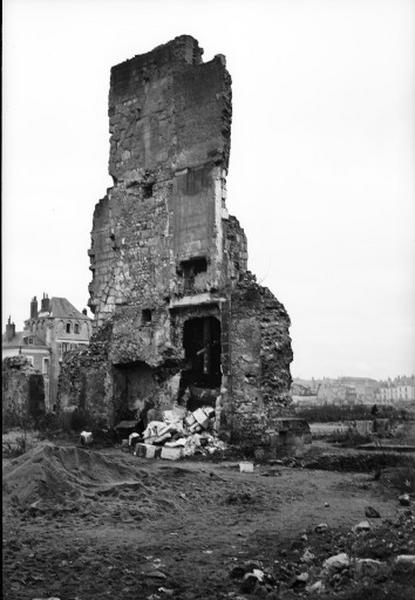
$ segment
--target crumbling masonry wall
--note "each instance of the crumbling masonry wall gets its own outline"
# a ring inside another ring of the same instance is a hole
[[[45,405],[44,382],[42,374],[36,370],[25,356],[21,355],[5,358],[2,363],[2,415],[3,425],[7,427],[17,426],[26,428],[30,428],[36,425],[41,417],[45,414]]]
[[[185,388],[189,388],[194,402],[200,397],[215,399],[220,394],[222,431],[235,438],[262,434],[286,409],[289,399],[291,351],[288,314],[269,290],[258,285],[247,269],[247,239],[236,218],[228,215],[226,208],[226,178],[230,153],[231,100],[231,80],[222,54],[205,63],[201,62],[203,51],[193,37],[181,36],[147,54],[137,56],[112,68],[109,99],[110,145],[109,170],[114,184],[95,208],[89,253],[92,276],[89,304],[95,315],[93,340],[89,348],[63,362],[60,386],[60,408],[78,404],[97,419],[102,417],[113,425],[119,419],[131,417],[151,403],[161,409],[180,399]]]

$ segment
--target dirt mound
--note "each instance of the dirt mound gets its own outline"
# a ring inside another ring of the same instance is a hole
[[[13,510],[28,510],[35,515],[73,511],[75,518],[129,520],[156,519],[163,513],[185,514],[190,506],[198,512],[210,507],[232,504],[228,498],[237,498],[233,503],[242,504],[245,496],[260,507],[262,503],[262,495],[246,481],[234,481],[208,470],[197,471],[181,466],[154,461],[142,462],[134,456],[119,452],[92,451],[73,446],[58,446],[46,442],[33,450],[11,461],[3,472],[3,495],[5,504]]]
[[[62,502],[68,499],[76,500],[94,493],[96,487],[117,482],[126,481],[140,477],[140,470],[128,464],[123,464],[120,459],[107,457],[98,453],[93,453],[74,446],[56,446],[49,443],[45,443],[15,459],[4,469],[3,478],[3,489],[5,500],[10,499],[21,506],[28,505],[40,499],[57,502]]]

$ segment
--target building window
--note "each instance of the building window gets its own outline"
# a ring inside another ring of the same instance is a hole
[[[75,334],[79,334],[79,324],[75,324],[74,327],[74,332]]]
[[[28,344],[32,344],[33,346],[33,339],[34,338],[30,337],[28,339]]]
[[[151,323],[152,319],[152,311],[149,309],[143,309],[142,312],[142,324],[147,324]]]
[[[30,362],[33,367],[34,365],[34,357],[29,355],[26,355],[27,360]]]
[[[66,333],[71,333],[71,325],[72,324],[68,323],[66,325]]]
[[[43,374],[46,375],[49,373],[49,358],[43,358],[43,362],[42,371]]]

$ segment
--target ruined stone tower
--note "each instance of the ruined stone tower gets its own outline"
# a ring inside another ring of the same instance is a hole
[[[115,183],[95,208],[90,255],[92,278],[89,304],[95,316],[94,336],[90,349],[81,356],[66,361],[61,382],[61,405],[79,404],[91,415],[111,422],[130,417],[151,400],[156,407],[167,408],[184,394],[191,407],[214,402],[221,395],[221,429],[237,439],[260,435],[284,412],[289,400],[291,349],[288,314],[268,289],[259,286],[247,268],[247,248],[246,237],[236,218],[228,215],[225,205],[231,122],[231,81],[222,54],[207,63],[202,62],[203,51],[192,36],[180,36],[146,54],[137,56],[112,68],[109,100],[110,142],[109,172]]]

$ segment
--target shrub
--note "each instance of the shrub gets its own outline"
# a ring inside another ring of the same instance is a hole
[[[372,411],[372,405],[355,405],[347,406],[326,405],[307,408],[298,407],[296,410],[296,417],[304,419],[309,422],[320,422],[324,423],[331,422],[361,420],[369,420],[373,419]],[[377,418],[388,418],[393,422],[405,420],[409,418],[407,411],[390,406],[378,406]]]
[[[337,431],[332,434],[326,438],[329,442],[338,444],[343,447],[354,447],[368,443],[372,441],[372,436],[362,434],[352,428],[349,428],[345,431]]]

